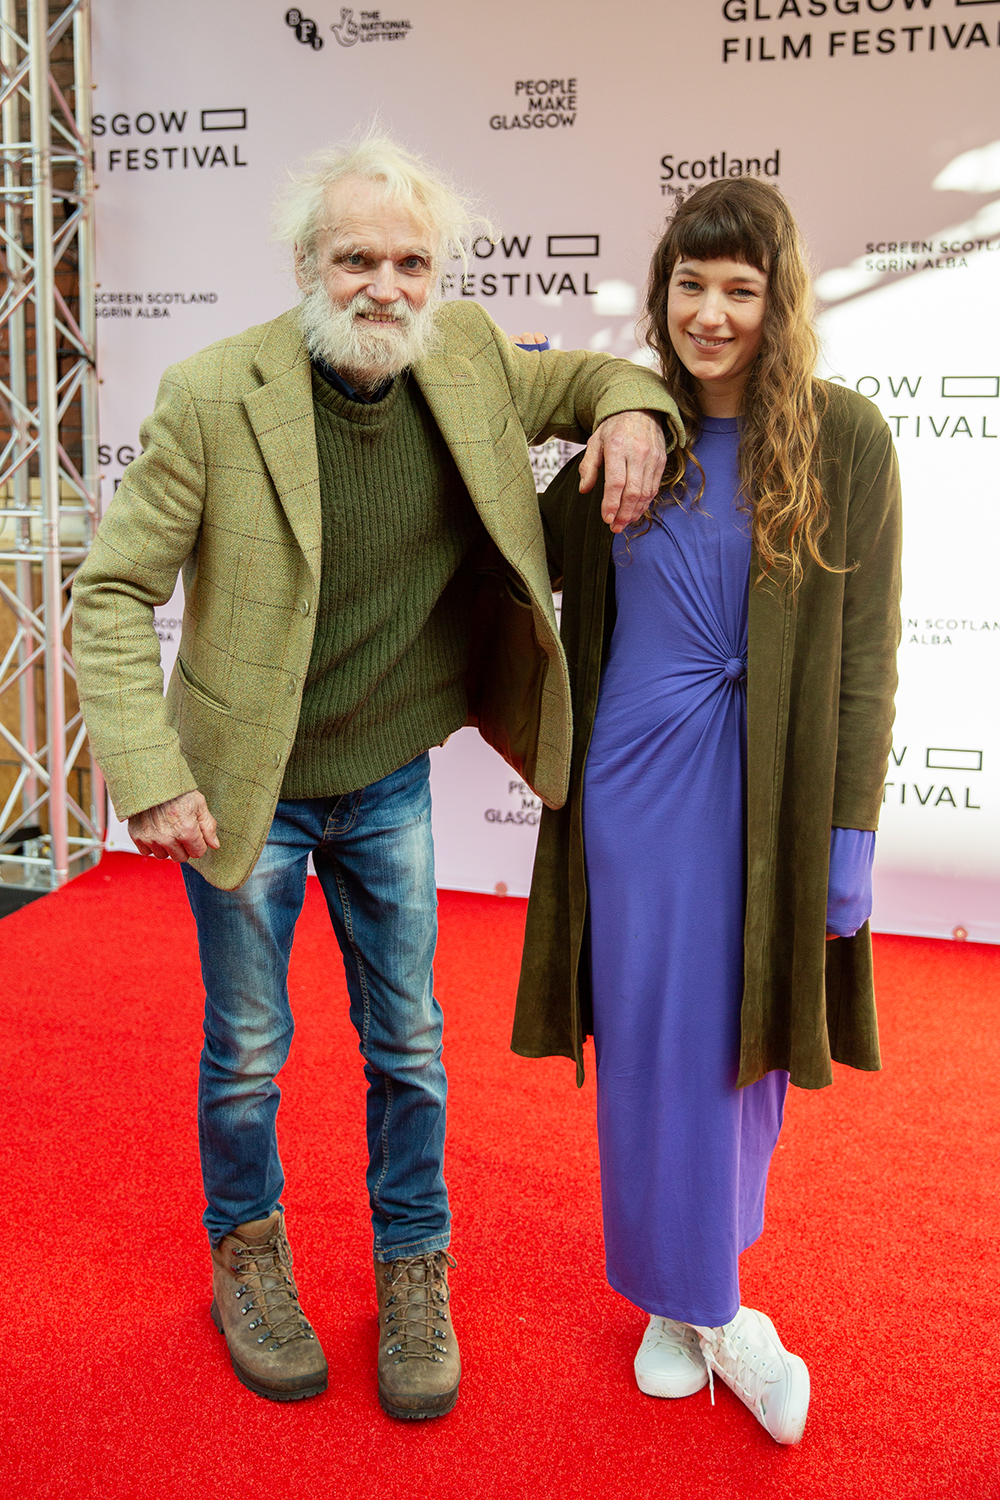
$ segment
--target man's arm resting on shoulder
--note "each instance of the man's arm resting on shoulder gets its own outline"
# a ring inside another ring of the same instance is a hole
[[[627,361],[585,351],[526,353],[515,345],[530,342],[520,335],[512,349],[498,329],[498,343],[519,414],[530,444],[555,435],[582,442],[590,434],[580,472],[581,494],[592,490],[603,465],[605,481],[601,515],[616,533],[640,517],[658,494],[667,455],[683,431],[678,411],[658,374]],[[543,341],[537,334],[529,341],[536,346]]]

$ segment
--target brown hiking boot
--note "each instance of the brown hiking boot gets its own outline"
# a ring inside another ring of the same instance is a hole
[[[390,1416],[406,1420],[433,1418],[450,1412],[457,1399],[461,1369],[459,1351],[449,1312],[448,1268],[457,1264],[445,1251],[374,1264],[379,1312],[378,1383],[380,1404]]]
[[[292,1267],[292,1258],[280,1209],[267,1218],[242,1224],[213,1249],[213,1301],[210,1313],[219,1331],[225,1334],[235,1374],[251,1390],[274,1401],[293,1401],[319,1394],[327,1388],[328,1366],[318,1340],[300,1307]]]

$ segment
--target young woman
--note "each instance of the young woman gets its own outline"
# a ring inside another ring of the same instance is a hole
[[[686,425],[687,444],[672,454],[661,497],[640,524],[613,538],[593,505],[581,503],[573,464],[540,497],[553,565],[563,586],[563,637],[574,681],[575,746],[570,798],[562,811],[542,814],[512,1046],[525,1056],[570,1055],[582,1080],[582,1039],[594,1032],[607,1275],[612,1286],[651,1315],[635,1363],[638,1386],[652,1396],[686,1396],[719,1374],[780,1443],[800,1440],[809,1402],[807,1366],[784,1348],[768,1317],[740,1305],[738,1255],[761,1234],[767,1171],[780,1128],[787,1082],[814,1089],[832,1081],[831,1058],[865,1070],[879,1067],[869,932],[872,852],[890,743],[899,623],[899,485],[891,439],[879,412],[860,395],[816,379],[810,284],[796,227],[781,194],[752,178],[710,183],[681,205],[653,255],[644,328]]]

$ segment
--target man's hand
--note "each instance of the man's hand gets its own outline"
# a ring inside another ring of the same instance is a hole
[[[580,493],[587,493],[595,486],[602,462],[605,470],[602,518],[616,534],[640,518],[658,494],[667,455],[666,443],[658,413],[643,411],[627,411],[605,419],[592,434],[580,467]]]
[[[208,848],[216,849],[220,847],[216,832],[216,823],[201,792],[190,791],[131,817],[128,821],[129,833],[139,852],[161,860],[171,859],[180,862],[200,858]]]

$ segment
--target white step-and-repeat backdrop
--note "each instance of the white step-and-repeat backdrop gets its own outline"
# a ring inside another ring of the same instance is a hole
[[[270,241],[270,204],[287,165],[373,119],[444,167],[490,209],[503,234],[496,246],[480,243],[469,276],[448,294],[478,298],[507,332],[543,327],[555,343],[642,358],[633,334],[649,254],[667,214],[680,196],[710,178],[756,172],[785,191],[813,249],[828,375],[868,395],[883,411],[898,441],[906,503],[904,626],[897,729],[878,843],[875,926],[884,930],[1000,942],[1000,601],[998,597],[1000,421],[1000,0],[625,0],[617,6],[536,0],[470,6],[466,0],[402,0],[390,10],[363,10],[319,0],[291,10],[279,0],[114,0],[95,9],[95,141],[99,204],[102,458],[109,496],[133,453],[163,367],[214,340],[275,315],[297,300],[285,253]],[[435,824],[441,885],[481,891],[527,892],[539,803],[471,730],[434,755]],[[180,595],[157,615],[167,666],[177,646]],[[537,464],[541,484],[558,458],[543,451]],[[116,827],[111,846],[127,847],[127,835]]]

